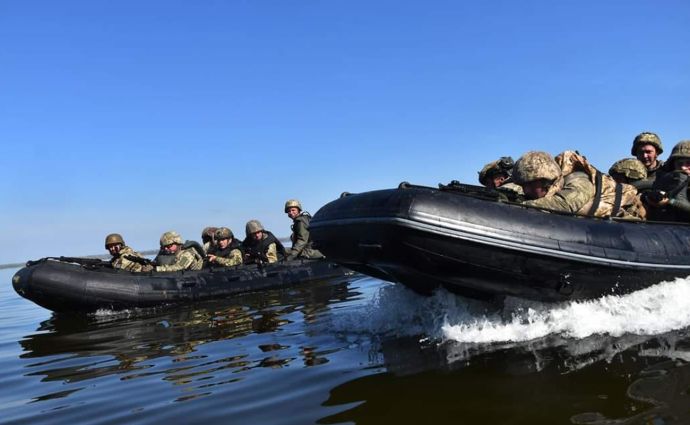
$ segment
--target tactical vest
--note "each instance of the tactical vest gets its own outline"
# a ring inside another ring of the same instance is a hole
[[[211,251],[210,249],[209,255],[214,255],[220,257],[225,258],[229,257],[231,252],[237,249],[241,251],[243,248],[241,243],[234,237],[232,241],[225,249],[221,250],[215,245]]]
[[[243,252],[246,257],[246,262],[250,263],[255,262],[258,260],[262,261],[266,261],[266,254],[271,243],[275,243],[277,249],[278,259],[281,260],[285,258],[286,252],[284,247],[280,241],[269,231],[263,230],[262,232],[266,237],[258,241],[251,236],[251,235],[242,242]]]

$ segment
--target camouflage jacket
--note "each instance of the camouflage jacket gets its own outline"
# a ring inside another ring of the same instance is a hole
[[[222,266],[229,267],[235,266],[243,264],[243,255],[241,249],[241,244],[234,238],[227,248],[223,250],[216,246],[207,254],[215,256],[214,263]]]
[[[173,263],[168,265],[160,265],[156,266],[155,271],[161,272],[168,271],[191,270],[200,270],[203,266],[203,259],[196,249],[192,247],[184,249],[182,247],[175,255],[175,259]]]
[[[588,203],[594,198],[595,192],[595,187],[590,180],[586,173],[578,171],[567,175],[564,179],[562,188],[550,196],[546,196],[538,199],[526,201],[524,204],[537,207],[572,213],[577,213]]]
[[[616,217],[628,219],[646,219],[646,210],[639,197],[636,188],[627,184],[618,184],[611,176],[601,173],[588,162],[586,158],[575,151],[565,151],[554,158],[562,171],[563,177],[559,178],[550,189],[546,197],[526,202],[526,204],[581,215],[587,215],[592,214],[597,217]],[[599,198],[596,198],[598,176],[601,178],[601,183]],[[591,211],[594,207],[596,202],[596,210]]]
[[[127,246],[123,246],[120,250],[117,256],[116,256],[111,259],[111,264],[113,268],[118,269],[122,269],[134,272],[141,272],[144,265],[137,263],[125,258],[125,256],[132,256],[141,258],[145,258],[143,256],[135,251],[131,248]]]
[[[287,255],[287,259],[291,260],[299,257],[304,258],[323,258],[323,255],[317,250],[313,249],[309,231],[308,228],[311,217],[308,212],[303,212],[293,219],[292,232],[291,236],[292,246]]]

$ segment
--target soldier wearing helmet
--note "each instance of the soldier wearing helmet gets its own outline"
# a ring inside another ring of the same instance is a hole
[[[242,248],[244,255],[244,264],[253,264],[274,263],[285,258],[285,249],[281,242],[269,231],[265,230],[262,224],[257,220],[251,220],[247,222],[245,230],[246,237],[242,243]]]
[[[205,252],[208,253],[212,249],[213,249],[216,241],[215,239],[215,235],[218,228],[214,227],[205,227],[202,231],[201,236],[203,247]]]
[[[665,163],[657,157],[663,152],[662,142],[657,134],[650,132],[642,132],[634,138],[631,150],[631,154],[633,155],[644,164],[647,170],[647,180],[654,182],[657,173]]]
[[[636,158],[625,158],[614,163],[609,169],[608,173],[616,182],[621,183],[629,184],[634,186],[641,190],[646,188],[644,184],[643,184],[647,178],[647,170],[644,164]],[[648,188],[652,188],[650,184]]]
[[[309,224],[312,216],[307,212],[302,210],[302,206],[298,200],[292,199],[286,202],[284,210],[288,217],[294,221],[291,227],[292,232],[290,237],[292,242],[292,247],[287,253],[286,260],[292,260],[298,258],[323,258],[323,254],[313,248],[313,242],[311,239],[309,231]]]
[[[523,155],[515,164],[513,176],[516,183],[522,187],[526,200],[524,204],[552,210],[574,213],[579,213],[595,196],[595,187],[586,173],[581,171],[574,171],[564,176],[560,166],[551,155],[545,152],[532,151]]]
[[[645,194],[644,200],[649,207],[649,215],[651,220],[685,222],[690,222],[690,204],[688,192],[688,184],[690,180],[690,140],[684,140],[675,145],[667,163],[671,171],[659,176],[654,183],[653,190]]]
[[[135,272],[147,271],[144,265],[131,260],[126,257],[133,257],[144,258],[143,256],[126,245],[121,235],[116,233],[106,235],[105,242],[105,247],[112,256],[111,263],[112,267],[118,269],[122,269]]]
[[[168,271],[193,270],[200,270],[203,266],[203,257],[200,252],[202,249],[197,242],[184,244],[180,235],[174,231],[167,231],[161,236],[160,241],[161,252],[159,253],[159,257],[169,257],[171,261],[167,261],[164,265],[157,257],[155,271],[161,272]],[[200,247],[195,249],[194,244]]]
[[[491,189],[500,189],[502,191],[509,191],[519,195],[523,194],[522,188],[513,182],[512,175],[514,164],[512,157],[501,157],[501,158],[485,165],[479,173],[478,180],[484,186]]]
[[[234,238],[233,232],[228,227],[221,227],[216,230],[214,237],[215,244],[208,253],[206,258],[209,263],[215,264],[227,267],[235,266],[243,264],[243,257],[240,242]]]

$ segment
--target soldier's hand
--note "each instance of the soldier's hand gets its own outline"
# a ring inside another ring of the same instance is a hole
[[[215,262],[216,258],[216,256],[214,255],[208,255],[207,258],[208,261],[211,262]]]
[[[154,270],[156,268],[152,265],[148,264],[147,265],[143,265],[141,269],[142,272],[149,272]]]

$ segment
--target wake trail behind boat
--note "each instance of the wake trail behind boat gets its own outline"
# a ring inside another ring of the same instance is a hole
[[[419,335],[438,342],[446,341],[475,344],[518,343],[551,337],[582,339],[596,335],[619,337],[627,334],[638,335],[657,335],[690,327],[690,278],[678,278],[673,281],[665,282],[623,296],[605,296],[598,299],[554,304],[544,304],[516,298],[507,298],[501,310],[493,305],[464,298],[443,290],[437,290],[431,297],[423,297],[399,285],[389,285],[374,293],[367,295],[372,298],[359,309],[333,318],[332,326],[347,334],[372,334],[382,336],[406,336]]]

